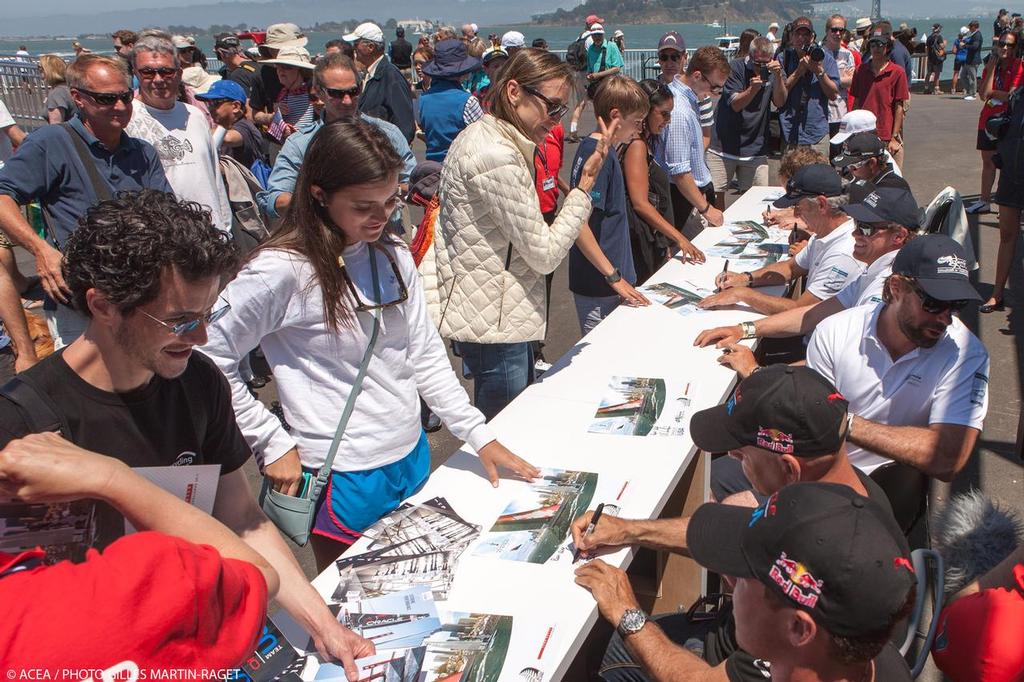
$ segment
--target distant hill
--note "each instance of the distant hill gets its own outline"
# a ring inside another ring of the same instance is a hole
[[[811,11],[810,3],[799,0],[716,0],[700,2],[696,0],[590,0],[571,9],[559,9],[553,12],[533,15],[533,22],[538,24],[571,25],[581,25],[587,15],[597,14],[611,24],[686,23],[701,23],[725,19],[731,23],[744,20],[757,21],[774,19],[781,16],[794,17]]]

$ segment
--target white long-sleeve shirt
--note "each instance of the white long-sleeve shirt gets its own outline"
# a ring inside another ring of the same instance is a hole
[[[265,250],[248,263],[222,293],[232,310],[208,329],[209,341],[202,349],[228,376],[237,423],[261,465],[271,464],[297,445],[303,467],[322,467],[372,333],[372,313],[353,313],[354,301],[346,294],[347,318],[336,333],[325,325],[321,288],[315,281],[313,268],[303,256],[280,250]],[[408,301],[383,310],[380,330],[364,382],[332,467],[336,471],[363,471],[396,462],[411,452],[421,434],[419,394],[455,435],[477,450],[495,439],[481,412],[473,407],[453,371],[442,340],[428,313],[420,276],[407,249],[387,245],[408,288]],[[343,251],[347,269],[365,302],[378,301],[371,279],[369,253],[374,252],[384,301],[397,300],[399,289],[392,266],[384,254],[362,242]],[[239,360],[260,344],[274,375],[282,407],[292,432],[285,432],[277,418],[249,392],[238,371]]]

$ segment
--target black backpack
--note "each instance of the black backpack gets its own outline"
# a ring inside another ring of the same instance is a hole
[[[587,71],[587,51],[586,42],[584,37],[580,37],[568,46],[566,52],[565,61],[573,67],[577,71]]]

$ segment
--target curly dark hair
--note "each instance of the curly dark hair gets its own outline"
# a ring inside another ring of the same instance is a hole
[[[101,290],[123,314],[156,299],[160,292],[162,271],[173,266],[189,281],[234,274],[239,258],[238,250],[231,238],[213,226],[210,212],[197,203],[177,200],[173,194],[149,189],[138,192],[123,192],[90,208],[64,247],[63,275],[71,291],[73,304],[78,311],[91,317],[85,295],[90,288]]]

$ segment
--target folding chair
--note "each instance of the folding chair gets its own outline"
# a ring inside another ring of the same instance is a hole
[[[929,656],[937,628],[944,595],[944,566],[942,558],[937,551],[929,549],[916,549],[910,554],[917,581],[917,589],[914,607],[908,622],[908,629],[903,643],[899,648],[901,654],[906,658],[916,640],[920,640],[913,661],[908,660],[908,664],[911,668],[912,677],[916,679],[922,671]],[[926,632],[919,632],[925,617],[925,605],[931,605],[931,617]],[[929,572],[929,559],[932,565]]]

